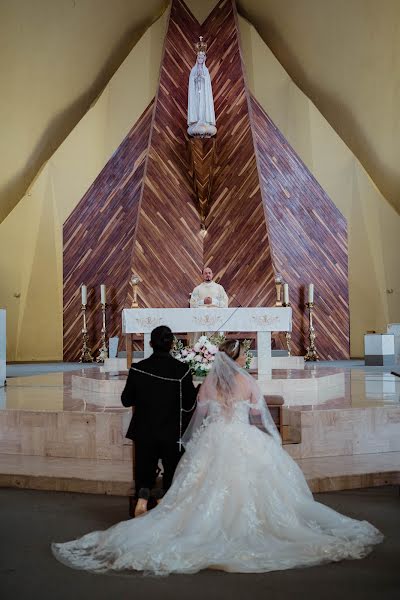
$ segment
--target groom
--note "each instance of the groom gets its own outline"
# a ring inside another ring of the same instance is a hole
[[[158,462],[161,458],[164,470],[162,496],[170,487],[176,467],[182,455],[180,439],[191,417],[196,401],[197,391],[193,384],[191,371],[186,365],[172,357],[170,353],[173,342],[173,334],[168,326],[160,326],[151,331],[151,345],[154,353],[147,359],[132,364],[121,399],[123,405],[127,407],[134,406],[134,413],[126,437],[135,441],[135,493],[137,500],[135,516],[146,512],[150,492],[156,481]]]

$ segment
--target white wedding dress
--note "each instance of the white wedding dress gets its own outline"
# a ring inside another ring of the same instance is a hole
[[[218,400],[211,372],[202,388],[197,412],[186,434],[186,451],[178,466],[172,486],[160,504],[144,516],[119,523],[106,531],[89,533],[78,540],[51,545],[56,558],[70,567],[97,572],[112,571],[139,571],[162,575],[173,573],[194,573],[202,569],[210,568],[233,572],[264,572],[316,565],[332,561],[363,558],[384,536],[371,524],[346,517],[315,501],[298,466],[282,448],[277,434],[254,379],[236,371],[232,359],[223,359],[234,383],[228,385],[233,393],[231,397]],[[254,415],[262,421],[269,434],[250,424]]]

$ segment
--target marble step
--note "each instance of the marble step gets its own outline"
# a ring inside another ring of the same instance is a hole
[[[75,492],[127,496],[132,494],[133,467],[129,461],[118,461],[11,455],[0,455],[0,487]],[[297,461],[314,493],[339,490],[352,489],[389,485],[400,485],[400,451],[374,454],[301,459]]]
[[[62,458],[8,454],[1,454],[0,459],[0,487],[86,493],[126,496],[132,494],[133,478],[133,466],[131,461],[72,458]]]
[[[324,457],[297,459],[296,461],[302,470],[313,493],[352,489],[356,489],[389,485],[400,485],[400,452],[382,452],[382,453]]]

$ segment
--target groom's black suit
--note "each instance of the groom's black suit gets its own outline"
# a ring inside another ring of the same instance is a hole
[[[126,437],[135,441],[135,480],[136,494],[143,488],[152,488],[155,482],[158,459],[162,460],[164,469],[163,484],[164,492],[170,487],[175,470],[181,456],[178,444],[180,432],[180,408],[179,381],[172,382],[150,376],[144,373],[172,379],[181,379],[188,370],[187,366],[175,359],[167,352],[155,351],[150,357],[137,363],[132,364],[121,399],[124,406],[134,406],[134,413],[127,432]],[[187,411],[194,405],[197,391],[193,384],[191,372],[182,380],[182,407]],[[192,412],[182,412],[182,433],[186,427]]]

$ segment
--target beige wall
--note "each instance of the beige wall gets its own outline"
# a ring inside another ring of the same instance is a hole
[[[264,41],[303,92],[311,99],[320,111],[361,162],[386,198],[400,211],[400,120],[399,116],[400,98],[400,0],[238,0],[238,8],[257,29]]]
[[[147,30],[126,59],[98,99],[60,147],[43,167],[23,198],[0,224],[0,306],[7,309],[7,361],[21,361],[62,359],[62,225],[115,150],[153,98],[156,92],[168,11],[163,16]]]
[[[167,0],[2,0],[0,4],[0,61],[1,83],[0,108],[0,222],[20,199],[44,162],[49,158],[84,114],[126,57],[141,34],[161,13]]]
[[[363,167],[310,100],[297,87],[252,26],[244,18],[239,19],[243,54],[249,87],[254,95],[291,144],[348,221],[349,243],[349,281],[351,337],[351,356],[363,356],[363,333],[367,330],[385,331],[388,322],[400,322],[400,216],[382,195],[372,181]],[[392,294],[387,293],[386,289],[394,289]]]

